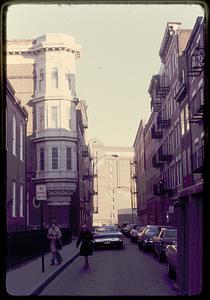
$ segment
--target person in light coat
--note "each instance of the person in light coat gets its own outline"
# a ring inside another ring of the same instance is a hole
[[[51,226],[48,230],[48,234],[47,237],[50,241],[51,260],[51,265],[55,265],[55,260],[57,260],[57,263],[60,264],[63,260],[59,251],[61,248],[61,242],[62,234],[60,229],[58,226],[56,221],[52,221],[52,225]],[[60,243],[60,247],[59,245]]]

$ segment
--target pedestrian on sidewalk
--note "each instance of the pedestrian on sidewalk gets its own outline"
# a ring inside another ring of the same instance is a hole
[[[76,245],[77,249],[81,242],[80,252],[80,256],[84,256],[84,269],[87,269],[89,266],[88,256],[92,255],[93,251],[92,243],[93,239],[93,236],[87,224],[84,224],[81,231],[78,239]]]
[[[52,223],[51,227],[49,228],[47,237],[50,241],[51,259],[51,265],[55,265],[55,260],[57,260],[57,263],[60,264],[63,260],[60,253],[59,254],[59,250],[61,250],[62,246],[61,237],[62,239],[62,234],[60,229],[57,224],[57,221],[53,220]]]

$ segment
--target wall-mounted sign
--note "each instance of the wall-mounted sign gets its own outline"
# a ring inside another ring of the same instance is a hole
[[[46,200],[47,198],[47,196],[46,185],[36,185],[36,200]]]

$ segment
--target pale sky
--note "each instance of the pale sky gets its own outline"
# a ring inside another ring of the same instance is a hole
[[[133,146],[139,123],[141,119],[148,120],[150,113],[150,98],[148,92],[151,77],[159,72],[160,65],[159,50],[167,22],[174,22],[178,21],[182,23],[181,28],[186,29],[193,28],[197,17],[204,15],[204,10],[200,5],[184,4],[174,5],[168,4],[164,5],[138,4],[117,5],[88,4],[60,5],[54,4],[24,5],[10,5],[7,15],[7,39],[34,39],[46,33],[64,33],[75,37],[75,42],[82,46],[81,57],[76,64],[76,90],[78,98],[86,101],[88,108],[88,138],[96,137],[107,146]]]

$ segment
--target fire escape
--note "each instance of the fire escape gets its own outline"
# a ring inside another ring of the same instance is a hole
[[[163,143],[158,150],[158,159],[159,161],[163,161],[164,163],[164,161],[169,162],[172,160],[172,155],[170,154],[165,153],[163,147]]]
[[[164,162],[163,161],[159,161],[157,154],[157,152],[154,156],[153,154],[152,161],[152,166],[155,168],[163,168],[164,164]]]
[[[166,187],[166,182],[165,184],[164,180],[159,180],[159,182],[154,185],[153,186],[153,192],[155,196],[162,196],[166,194],[167,193],[168,195],[172,195],[173,191],[173,189]]]
[[[199,123],[203,120],[204,110],[204,95],[203,88],[200,88],[192,99],[189,103],[190,118],[190,122],[193,123]]]
[[[199,77],[202,72],[204,68],[205,62],[205,57],[204,48],[199,45],[197,45],[190,56],[188,58],[188,70],[189,68],[188,75],[190,77]],[[190,115],[190,122],[193,123],[198,123],[202,121],[203,120],[204,108],[204,93],[203,88],[200,88],[196,94],[191,100],[189,103]]]
[[[190,77],[198,77],[203,70],[204,69],[205,59],[204,47],[201,47],[200,45],[196,45],[198,46],[196,47],[188,60],[188,70],[189,68],[188,75]]]
[[[169,90],[169,81],[168,76],[164,75],[157,75],[156,77],[155,92],[152,98],[151,104],[151,108],[152,108],[154,112],[158,112],[159,113],[157,117],[157,126],[153,125],[151,129],[151,134],[152,138],[157,139],[161,139],[163,135],[162,129],[167,129],[170,124],[170,120],[166,120],[162,119],[161,114],[161,108],[162,102],[166,97]]]

